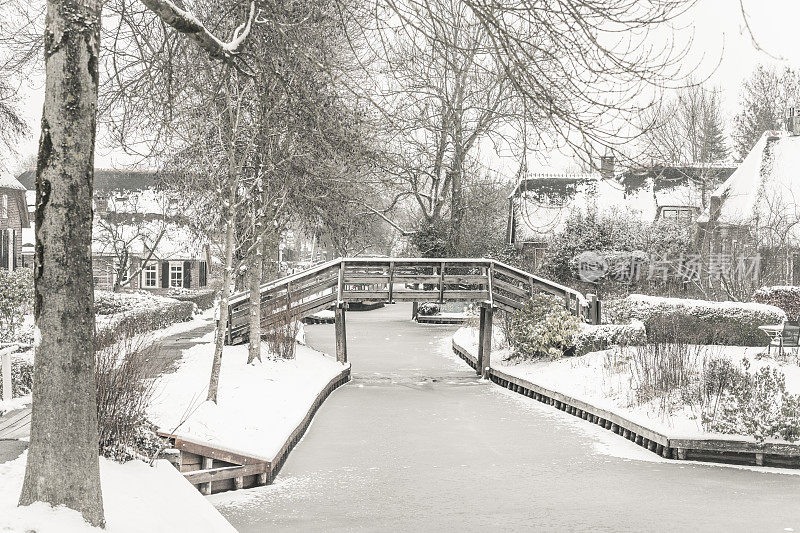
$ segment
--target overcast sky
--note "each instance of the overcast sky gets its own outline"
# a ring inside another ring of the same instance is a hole
[[[710,75],[709,83],[722,89],[726,122],[730,122],[737,109],[740,83],[760,63],[781,64],[800,69],[800,47],[797,36],[800,31],[800,0],[742,0],[750,20],[750,25],[760,46],[770,54],[758,51],[745,27],[738,0],[699,0],[697,4],[678,24],[694,34],[694,41],[688,62],[701,65],[698,74]],[[18,161],[35,153],[38,139],[43,93],[42,83],[34,81],[23,93],[22,110],[31,127],[33,134],[19,143]],[[114,167],[127,162],[127,158],[121,158],[113,151],[98,147],[96,162],[98,168]],[[549,162],[549,167],[556,169],[571,164],[562,156],[553,156]],[[505,174],[514,173],[514,161],[496,162]],[[14,168],[15,163],[10,161],[9,168]]]

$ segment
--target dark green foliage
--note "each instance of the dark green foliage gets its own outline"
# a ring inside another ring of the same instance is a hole
[[[794,286],[777,286],[775,287],[763,287],[754,293],[752,299],[755,302],[776,306],[781,309],[786,313],[788,320],[795,322],[800,321],[800,287]]]
[[[447,224],[442,220],[430,222],[423,221],[419,224],[411,238],[412,245],[417,248],[422,257],[449,257],[451,252],[450,237],[450,231]]]
[[[752,436],[758,443],[773,437],[793,442],[800,438],[800,396],[787,393],[784,373],[774,367],[766,366],[753,373],[748,372],[751,363],[746,359],[742,359],[743,372],[725,369],[725,387],[720,387],[719,372],[715,372],[715,386],[722,389],[717,417],[708,421],[709,430],[725,433],[741,433]]]
[[[513,312],[504,327],[507,341],[513,350],[512,359],[529,359],[547,357],[558,358],[574,350],[575,339],[579,331],[579,320],[563,307],[563,301],[548,295],[535,295],[523,308]]]
[[[12,393],[12,397],[15,398],[29,394],[31,392],[33,375],[33,361],[23,357],[16,357],[12,354],[11,369]],[[0,397],[2,397],[3,387],[1,379],[0,382]]]
[[[604,302],[604,320],[613,323],[626,323],[634,319],[640,320],[645,324],[648,340],[652,342],[684,342],[710,345],[715,344],[749,346],[765,346],[769,340],[758,327],[762,325],[780,323],[785,316],[779,309],[734,302],[717,302],[671,298],[660,298],[637,295],[631,295],[622,300],[612,300]]]
[[[31,269],[17,269],[10,272],[5,269],[0,269],[0,342],[29,342],[31,339],[19,339],[18,335],[25,315],[32,313],[33,301],[33,281]]]

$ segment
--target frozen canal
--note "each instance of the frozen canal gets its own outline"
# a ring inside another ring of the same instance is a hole
[[[530,530],[569,531],[800,531],[800,476],[721,466],[667,462],[612,433],[547,406],[476,379],[474,372],[452,355],[447,341],[455,327],[416,325],[409,320],[411,306],[395,305],[367,313],[349,312],[347,318],[349,359],[353,368],[353,381],[332,394],[317,414],[303,441],[294,450],[272,486],[211,496],[211,501],[240,531],[463,531]],[[331,354],[334,350],[333,325],[307,326],[308,344]]]

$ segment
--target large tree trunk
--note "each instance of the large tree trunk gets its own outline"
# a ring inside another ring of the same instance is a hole
[[[249,347],[247,363],[250,364],[256,359],[261,360],[261,294],[260,290],[263,268],[263,247],[264,237],[263,232],[259,232],[253,245],[253,249],[249,266],[248,279],[250,295],[249,302]]]
[[[217,399],[222,355],[227,329],[230,289],[233,273],[233,261],[235,241],[234,228],[235,220],[232,206],[235,200],[235,187],[231,187],[232,191],[226,223],[225,252],[226,256],[225,269],[223,276],[223,283],[219,305],[219,321],[216,332],[215,349],[208,391],[207,399],[217,404]]]
[[[101,2],[97,0],[50,0],[48,4],[45,37],[46,88],[36,176],[36,243],[34,278],[35,356],[30,444],[20,506],[40,501],[75,509],[92,525],[103,526],[104,518],[99,469],[95,380],[93,285],[91,251],[94,150],[98,85],[98,64]]]

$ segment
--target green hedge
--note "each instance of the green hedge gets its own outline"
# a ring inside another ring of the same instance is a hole
[[[787,318],[785,312],[774,306],[757,303],[723,302],[656,297],[634,294],[624,299],[604,302],[603,319],[610,323],[627,323],[633,320],[643,321],[649,342],[687,342],[695,344],[712,344],[754,346],[764,346],[769,343],[767,337],[758,327],[762,325],[780,323]]]
[[[774,286],[772,287],[763,287],[754,293],[752,298],[754,302],[775,306],[783,310],[786,314],[789,320],[796,322],[800,320],[800,287],[796,286]]]
[[[645,344],[647,340],[645,325],[637,319],[628,324],[603,324],[599,325],[581,324],[581,328],[575,338],[576,355],[583,355],[587,353],[608,349],[613,346],[632,346]]]
[[[195,310],[195,304],[191,302],[184,302],[167,298],[159,298],[160,301],[150,308],[138,308],[125,312],[111,315],[105,320],[98,322],[97,347],[103,347],[110,343],[115,330],[122,330],[131,335],[139,334],[164,328],[176,323],[192,320]]]
[[[15,398],[31,393],[33,373],[33,358],[12,354],[11,365],[12,397]],[[1,379],[0,382],[0,398],[2,397],[3,387]]]

